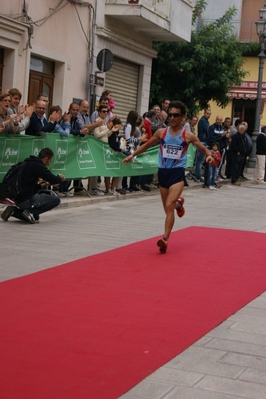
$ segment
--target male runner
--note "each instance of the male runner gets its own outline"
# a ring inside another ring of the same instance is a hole
[[[185,130],[182,123],[186,114],[186,107],[182,102],[176,101],[172,101],[169,105],[169,111],[168,115],[169,123],[169,127],[157,130],[153,136],[144,144],[138,148],[135,152],[124,159],[122,163],[129,163],[133,157],[142,153],[155,144],[159,143],[158,178],[161,197],[166,216],[164,234],[157,244],[161,253],[166,253],[169,238],[175,221],[174,211],[176,210],[178,216],[181,217],[185,214],[184,203],[184,199],[181,195],[185,182],[185,169],[187,161],[187,149],[189,144],[192,143],[207,156],[206,161],[212,164],[214,160],[210,152],[199,140],[195,135]]]

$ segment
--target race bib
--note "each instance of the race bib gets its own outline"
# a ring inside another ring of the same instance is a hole
[[[178,160],[180,160],[182,155],[183,147],[181,146],[166,144],[164,144],[162,150],[163,157],[166,158]]]

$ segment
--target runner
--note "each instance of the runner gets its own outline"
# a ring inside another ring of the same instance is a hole
[[[204,146],[195,135],[186,131],[183,126],[183,120],[186,113],[186,107],[182,102],[176,101],[172,101],[169,105],[169,114],[168,112],[169,127],[162,129],[158,129],[152,137],[144,144],[139,147],[135,152],[124,159],[123,163],[129,163],[133,157],[142,153],[155,144],[159,144],[158,176],[160,192],[163,205],[166,216],[165,221],[164,235],[157,243],[161,253],[165,253],[167,249],[170,235],[174,224],[175,218],[174,211],[176,210],[178,216],[181,217],[185,214],[184,203],[184,199],[181,195],[185,184],[185,168],[187,160],[187,149],[189,144],[192,143],[207,156],[206,161],[213,164],[214,159],[211,154],[211,151]]]

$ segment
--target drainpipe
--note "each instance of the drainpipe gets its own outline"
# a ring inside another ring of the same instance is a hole
[[[94,57],[95,37],[96,20],[97,6],[97,0],[96,0],[94,10],[92,7],[93,12],[92,31],[92,39],[91,37],[92,42],[91,49],[91,56],[88,64],[87,79],[87,99],[91,104],[91,96],[92,94],[94,99],[95,91],[95,86],[93,86],[93,93],[91,93],[91,86],[90,79],[90,75],[93,74],[93,65]],[[91,110],[92,112],[92,107]]]

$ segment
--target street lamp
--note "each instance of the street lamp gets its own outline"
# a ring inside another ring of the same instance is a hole
[[[252,139],[253,143],[252,150],[249,159],[248,166],[255,169],[256,159],[256,140],[258,135],[260,131],[260,118],[261,112],[262,90],[263,74],[264,64],[264,60],[266,56],[265,52],[266,46],[266,4],[265,4],[259,11],[260,19],[255,22],[256,26],[256,30],[259,37],[260,48],[259,61],[258,83],[257,90],[257,95],[256,106],[255,119],[254,130],[252,135]]]

